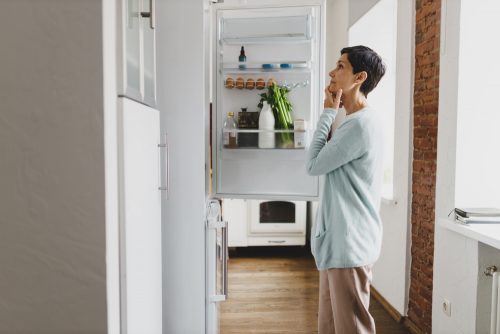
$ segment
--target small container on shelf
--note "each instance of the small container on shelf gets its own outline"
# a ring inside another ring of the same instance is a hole
[[[243,78],[242,77],[238,77],[236,80],[236,81],[235,85],[237,89],[244,89],[245,87],[245,82]]]
[[[246,56],[245,53],[244,46],[241,46],[240,54],[238,59],[239,63],[238,69],[246,69],[246,63],[245,65],[246,60]]]
[[[295,120],[294,121],[294,129],[297,130],[301,131],[305,131],[306,127],[306,121],[302,119],[297,119]]]
[[[260,90],[265,89],[266,85],[266,83],[264,79],[262,78],[258,78],[256,82],[256,89]]]
[[[236,131],[237,127],[236,123],[234,119],[234,113],[232,112],[228,112],[227,117],[223,125],[223,146],[226,148],[237,148],[238,146],[237,135]]]
[[[255,111],[247,111],[247,108],[241,108],[241,110],[238,114],[238,128],[242,130],[254,130],[258,129],[259,116],[259,112]],[[239,147],[245,147],[249,148],[258,146],[258,133],[252,133],[238,132],[238,143]]]
[[[305,132],[306,127],[306,123],[307,122],[302,119],[296,119],[294,122],[294,147],[297,148],[304,148],[306,144],[306,130]]]
[[[235,84],[234,79],[232,77],[228,77],[225,81],[225,87],[229,89],[230,89],[234,88]]]
[[[262,64],[262,68],[266,70],[268,70],[276,68],[276,65],[274,64],[268,63],[264,63],[266,64]]]
[[[264,100],[261,111],[259,115],[259,130],[267,130],[259,133],[258,142],[258,148],[275,148],[275,132],[267,132],[274,130],[275,122],[274,116],[270,105]]]
[[[252,78],[248,78],[250,79],[247,79],[246,84],[246,89],[253,90],[255,87],[255,82]]]

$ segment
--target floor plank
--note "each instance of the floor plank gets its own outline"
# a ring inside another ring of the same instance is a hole
[[[221,304],[220,327],[220,334],[241,333],[317,333],[317,317],[319,276],[312,257],[306,248],[300,247],[250,247],[240,248],[230,253],[229,266],[229,299]],[[375,319],[378,333],[385,334],[404,334],[408,333],[402,325],[395,322],[387,313],[377,301],[372,298],[370,307],[370,311]]]

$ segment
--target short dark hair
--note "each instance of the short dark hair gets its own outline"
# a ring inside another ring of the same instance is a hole
[[[381,58],[377,53],[368,47],[360,45],[356,46],[348,47],[341,49],[341,55],[345,53],[353,68],[353,74],[355,74],[364,71],[367,73],[367,79],[361,84],[360,90],[366,97],[376,86],[385,73],[386,67]]]

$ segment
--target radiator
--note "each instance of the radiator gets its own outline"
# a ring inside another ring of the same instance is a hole
[[[494,272],[492,275],[493,279],[492,280],[492,296],[491,313],[491,317],[490,334],[500,334],[500,272]]]

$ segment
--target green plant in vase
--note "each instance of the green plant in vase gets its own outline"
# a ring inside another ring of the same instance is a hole
[[[274,82],[268,85],[268,89],[266,93],[259,94],[261,98],[257,107],[262,108],[264,100],[270,105],[274,115],[275,121],[275,129],[280,130],[293,130],[293,121],[291,115],[293,107],[288,98],[288,94],[291,90],[284,86],[280,86]],[[282,146],[293,148],[294,142],[292,132],[285,132],[279,134]]]

